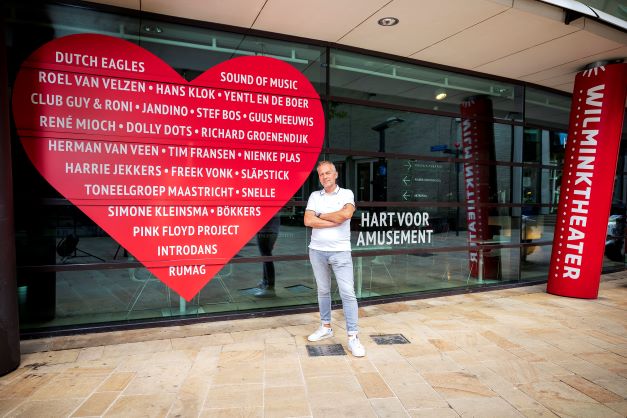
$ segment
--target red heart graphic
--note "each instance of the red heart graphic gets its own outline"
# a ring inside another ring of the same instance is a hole
[[[189,83],[159,58],[139,46],[117,38],[90,34],[81,34],[60,38],[43,45],[24,62],[15,82],[13,97],[14,118],[21,141],[31,161],[47,181],[139,260],[158,278],[188,301],[220,270],[293,195],[308,177],[319,155],[324,136],[324,118],[319,96],[304,75],[287,63],[269,57],[240,57],[218,64]]]

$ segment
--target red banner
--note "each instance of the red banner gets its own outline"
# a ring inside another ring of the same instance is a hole
[[[293,195],[308,177],[317,160],[324,137],[324,117],[319,97],[312,85],[300,71],[285,62],[265,57],[241,57],[222,62],[189,83],[162,60],[136,45],[114,37],[87,34],[63,37],[45,44],[24,62],[15,82],[13,97],[14,118],[21,141],[31,161],[46,180],[148,268],[153,274],[189,301],[267,222]]]
[[[597,298],[613,190],[616,166],[621,136],[627,90],[627,64],[611,64],[605,67],[597,67],[580,73],[576,76],[566,147],[558,213],[553,244],[547,291],[557,295],[582,298]]]
[[[464,161],[464,173],[466,197],[466,204],[469,253],[469,267],[471,276],[483,279],[498,279],[500,258],[487,248],[493,235],[489,222],[490,209],[484,205],[489,203],[493,197],[496,187],[495,166],[488,162],[495,160],[493,125],[493,112],[491,100],[486,96],[474,96],[464,100],[461,105],[462,149]]]

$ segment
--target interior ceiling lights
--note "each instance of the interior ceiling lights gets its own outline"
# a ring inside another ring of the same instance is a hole
[[[144,31],[150,33],[162,33],[163,31],[163,30],[160,26],[148,24],[143,27]]]
[[[439,89],[435,91],[435,99],[439,101],[444,100],[447,96],[447,92],[443,89]]]

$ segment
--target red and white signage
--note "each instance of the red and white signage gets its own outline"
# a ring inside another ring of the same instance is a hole
[[[304,75],[287,63],[267,57],[241,57],[220,63],[189,83],[159,58],[139,46],[117,38],[90,34],[82,34],[60,38],[43,45],[23,63],[14,85],[13,102],[14,118],[21,141],[31,161],[46,180],[141,262],[157,277],[188,301],[218,272],[295,193],[310,174],[318,158],[324,138],[325,122],[319,96]]]
[[[498,279],[500,258],[493,255],[491,251],[485,247],[492,238],[492,233],[489,223],[490,209],[485,205],[490,202],[491,195],[494,191],[496,182],[494,166],[489,164],[494,158],[493,110],[491,100],[485,96],[474,96],[464,100],[461,105],[462,150],[464,160],[464,177],[465,181],[467,221],[469,253],[469,269],[472,277],[479,277],[483,279]]]
[[[611,204],[617,159],[621,136],[627,90],[627,64],[611,64],[581,72],[576,77],[565,153],[564,166],[547,289],[549,293],[564,296],[583,298],[597,298],[604,251],[604,247]]]

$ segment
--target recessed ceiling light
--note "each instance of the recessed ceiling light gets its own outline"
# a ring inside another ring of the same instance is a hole
[[[437,89],[435,93],[435,99],[439,101],[445,99],[447,96],[447,92],[443,89]]]
[[[382,26],[393,26],[399,23],[399,19],[394,17],[385,17],[378,20],[378,24]]]

